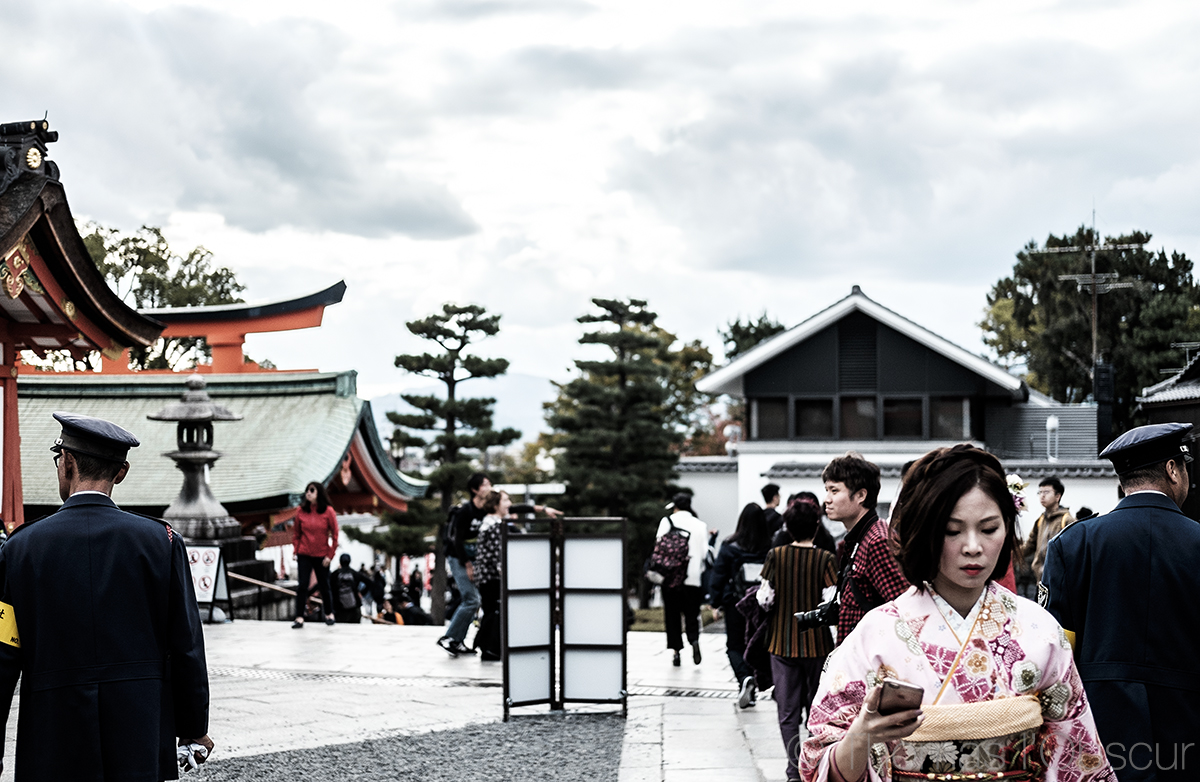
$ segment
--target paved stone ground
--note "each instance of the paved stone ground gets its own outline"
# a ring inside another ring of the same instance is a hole
[[[434,644],[442,628],[363,625],[310,626],[296,632],[285,622],[239,622],[205,627],[212,699],[210,733],[217,745],[209,771],[194,778],[274,780],[265,769],[287,766],[293,770],[288,779],[356,780],[372,778],[352,770],[393,757],[412,763],[425,756],[445,756],[444,747],[488,746],[492,756],[518,753],[524,769],[587,768],[589,779],[618,779],[622,782],[668,781],[775,782],[784,778],[785,763],[772,701],[761,698],[757,707],[740,711],[735,704],[736,689],[724,652],[724,635],[702,634],[703,664],[673,667],[661,634],[631,633],[628,639],[629,719],[612,718],[618,707],[603,705],[568,705],[567,715],[550,715],[546,706],[515,709],[513,721],[503,724],[501,666],[471,657],[450,658]],[[431,774],[428,768],[413,766],[411,772],[395,766],[380,779],[473,779],[470,768],[456,766],[453,773]],[[6,756],[14,750],[18,697],[7,725]],[[295,770],[330,759],[318,775]],[[495,779],[541,779],[523,772]],[[0,782],[13,779],[9,761]]]
[[[522,715],[506,723],[492,723],[450,730],[213,761],[206,764],[195,779],[216,782],[291,782],[298,778],[353,782],[386,779],[425,780],[451,779],[466,782],[495,782],[499,780],[616,782],[624,725],[619,714],[567,714]]]

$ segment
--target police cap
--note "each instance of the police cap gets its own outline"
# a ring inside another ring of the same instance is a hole
[[[140,442],[135,436],[121,426],[105,420],[89,416],[64,412],[54,412],[53,417],[62,425],[62,431],[50,450],[57,453],[64,449],[102,459],[120,463],[125,461],[129,448],[139,446]]]
[[[1101,453],[1101,457],[1111,460],[1118,475],[1155,464],[1182,457],[1187,462],[1192,461],[1189,446],[1185,441],[1193,427],[1191,423],[1165,423],[1137,427],[1123,434],[1107,446]]]

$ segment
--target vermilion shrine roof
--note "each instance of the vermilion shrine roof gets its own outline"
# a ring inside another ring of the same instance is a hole
[[[57,178],[57,167],[45,158],[45,143],[56,140],[58,134],[48,130],[44,121],[0,125],[0,303],[0,311],[16,350],[29,349],[42,354],[46,350],[68,349],[79,358],[96,349],[113,358],[129,347],[151,345],[162,332],[165,325],[129,307],[113,292],[95,265],[76,227],[63,187]]]

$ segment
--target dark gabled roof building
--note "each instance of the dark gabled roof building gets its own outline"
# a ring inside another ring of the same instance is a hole
[[[1138,409],[1146,414],[1149,423],[1183,422],[1192,424],[1200,431],[1200,353],[1196,353],[1181,371],[1154,385],[1142,389],[1142,395],[1137,398]]]
[[[968,440],[997,454],[1009,468],[1028,480],[1054,475],[1071,479],[1081,490],[1085,481],[1099,493],[1082,498],[1095,506],[1110,496],[1115,503],[1115,482],[1107,462],[1097,460],[1096,407],[1060,404],[1028,388],[1021,379],[872,300],[855,285],[850,295],[749,351],[696,383],[700,392],[728,394],[745,400],[744,437],[730,462],[736,463],[738,504],[761,500],[759,489],[769,481],[781,484],[787,492],[802,489],[818,491],[821,471],[832,457],[854,449],[881,466],[885,483],[879,499],[885,511],[897,489],[901,465],[935,447]],[[686,458],[680,466],[685,484],[692,473],[712,483],[720,468],[711,460],[691,465]],[[1085,492],[1072,489],[1067,499],[1077,503]]]

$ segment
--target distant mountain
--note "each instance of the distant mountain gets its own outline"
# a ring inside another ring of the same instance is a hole
[[[494,409],[494,426],[498,429],[512,427],[522,432],[521,441],[532,441],[541,431],[547,431],[542,404],[555,398],[556,390],[548,378],[513,373],[489,379],[475,379],[458,386],[457,392],[463,397],[493,397],[497,400]],[[393,425],[387,420],[386,413],[390,411],[416,412],[395,393],[370,399],[377,428],[385,440],[391,436]],[[445,396],[445,386],[439,383],[404,391],[409,394]]]

